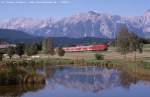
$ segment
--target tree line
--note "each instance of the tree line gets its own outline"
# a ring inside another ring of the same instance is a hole
[[[22,43],[18,43],[17,42],[16,47],[10,46],[9,47],[5,49],[1,49],[0,52],[0,61],[2,61],[3,55],[3,54],[7,54],[9,56],[10,60],[14,54],[16,54],[21,58],[23,57],[21,56],[25,54],[29,56],[35,55],[39,53],[51,55],[54,56],[52,55],[58,54],[60,56],[64,56],[65,52],[62,47],[58,47],[57,49],[54,48],[53,43],[53,42],[50,38],[46,37],[46,39],[45,37],[41,43],[32,43],[28,44]]]
[[[118,51],[125,56],[126,59],[126,54],[129,53],[134,52],[134,59],[136,62],[136,54],[137,52],[142,53],[143,51],[143,39],[138,36],[138,35],[133,32],[131,32],[126,28],[128,27],[123,26],[125,27],[122,27],[117,35],[116,40],[117,51]]]

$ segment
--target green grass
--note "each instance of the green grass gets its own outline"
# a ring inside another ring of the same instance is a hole
[[[36,63],[33,61],[20,60],[14,61],[15,60],[11,61],[13,60],[8,61],[8,60],[6,61],[2,61],[0,64],[0,85],[15,85],[26,84],[30,83],[34,84],[41,83],[41,84],[45,83],[45,81],[44,76],[37,73],[35,67]]]
[[[113,64],[117,64],[121,65],[126,64],[134,64],[134,53],[131,53],[127,54],[127,59],[124,58],[124,56],[117,52],[116,53],[116,48],[114,47],[110,47],[109,46],[108,51],[95,52],[90,51],[86,52],[66,52],[65,56],[61,57],[60,57],[57,55],[51,56],[43,54],[37,54],[41,57],[39,58],[31,58],[32,61],[33,59],[33,63],[30,64],[42,65],[41,64],[57,65],[74,64],[92,64],[90,65],[95,64],[103,64],[104,61],[104,63],[111,62]],[[147,50],[150,50],[150,44],[148,45],[144,45],[144,50],[142,54],[137,53],[137,61],[142,61],[150,63],[150,51]],[[100,60],[100,61],[95,59],[95,54],[98,53],[104,55],[104,60]],[[21,59],[12,59],[12,61],[15,60],[13,61],[18,61]],[[24,60],[27,58],[29,57],[25,57]],[[9,59],[5,60],[8,61],[9,61]],[[24,63],[20,63],[18,64],[22,64]]]

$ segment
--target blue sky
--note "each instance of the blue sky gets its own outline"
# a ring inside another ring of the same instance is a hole
[[[14,17],[25,17],[44,18],[49,17],[51,16],[57,18],[61,18],[66,16],[70,16],[77,13],[82,12],[86,12],[91,10],[95,10],[100,13],[107,13],[120,15],[125,16],[138,16],[143,15],[146,10],[150,9],[150,0],[4,0],[0,0],[0,19],[6,19]],[[9,1],[12,1],[10,2],[17,1],[15,2],[20,1],[26,2],[21,4],[13,3],[10,4]],[[29,4],[29,1],[31,1],[38,2],[37,4]],[[48,3],[40,4],[39,2],[51,2],[53,3]],[[63,1],[67,1],[67,3],[62,3]],[[57,3],[54,3],[55,2]]]

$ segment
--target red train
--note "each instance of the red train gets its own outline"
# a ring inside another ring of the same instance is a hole
[[[107,50],[108,46],[107,44],[98,44],[96,45],[82,46],[68,47],[62,48],[67,52],[76,52],[89,51],[103,51]]]

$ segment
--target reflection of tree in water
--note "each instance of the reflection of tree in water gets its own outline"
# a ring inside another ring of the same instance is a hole
[[[130,73],[127,69],[123,70],[111,69],[95,67],[86,67],[82,68],[78,67],[65,67],[62,69],[56,69],[54,74],[53,72],[53,76],[52,78],[48,80],[50,86],[55,86],[62,85],[66,87],[67,88],[72,88],[84,91],[97,92],[115,87],[123,87],[128,89],[131,85],[132,84],[137,84],[138,80],[139,81],[144,79],[138,79],[141,77],[137,77],[137,74],[135,73]]]
[[[52,66],[46,66],[45,69],[45,73],[47,78],[50,79],[52,78],[54,74],[56,69]]]
[[[15,97],[18,96],[16,97],[23,95],[25,93],[30,91],[35,92],[45,87],[44,86],[43,84],[27,84],[25,85],[11,86],[0,86],[0,96],[7,97],[7,96],[10,97],[11,96]]]
[[[150,83],[150,71],[142,68],[136,67],[138,68],[132,68],[132,70],[127,69],[123,70],[125,69],[121,70],[120,76],[121,84],[121,85],[126,88],[129,88],[131,84],[137,84],[137,82],[142,81],[144,81]]]
[[[0,86],[0,96],[2,96],[6,97],[6,96],[10,97],[11,96],[16,97],[17,95],[17,97],[22,95],[27,92],[35,92],[44,88],[45,84],[26,84],[22,85],[17,85],[9,86],[11,85],[7,86]],[[52,78],[55,72],[55,67],[54,69],[51,65],[49,66],[36,67],[33,69],[36,69],[39,74],[43,74],[48,78],[50,78],[48,79]]]
[[[56,68],[54,66],[50,65],[45,65],[47,66],[44,66],[36,68],[37,70],[36,69],[37,73],[44,75],[46,78],[51,79],[53,76],[55,72]]]
[[[48,81],[50,82],[49,83],[52,87],[53,85],[51,84],[59,84],[63,85],[68,88],[74,88],[79,89],[85,91],[87,91],[98,92],[103,90],[106,89],[116,86],[120,85],[119,84],[119,75],[118,77],[119,72],[117,70],[113,69],[99,68],[95,67],[79,68],[67,67],[63,69],[57,69],[52,79]]]
[[[123,87],[128,88],[129,88],[131,84],[136,84],[137,82],[137,81],[136,77],[132,76],[126,71],[121,71],[120,74],[120,82]]]
[[[45,77],[47,77],[48,85],[52,88],[54,89],[58,87],[56,86],[62,85],[67,88],[71,88],[76,89],[83,91],[87,91],[95,93],[103,91],[111,88],[118,87],[123,87],[128,89],[131,85],[132,84],[137,84],[138,81],[142,80],[146,81],[150,81],[150,76],[146,75],[146,76],[143,75],[148,73],[149,72],[144,72],[140,70],[132,70],[135,72],[131,72],[127,69],[118,69],[99,67],[62,67],[57,68],[52,66],[53,65],[50,65],[38,68],[37,67],[37,72],[45,74]],[[32,84],[33,85],[10,86],[6,87],[7,86],[0,87],[0,96],[20,96],[24,93],[31,91],[33,91],[33,92],[38,90],[44,88],[45,85],[36,84]]]

